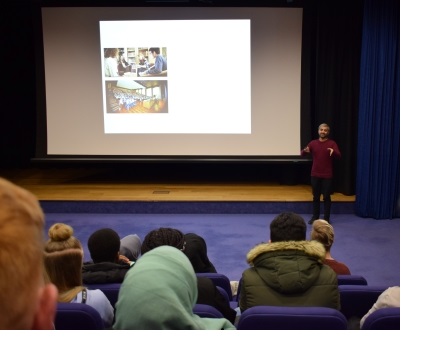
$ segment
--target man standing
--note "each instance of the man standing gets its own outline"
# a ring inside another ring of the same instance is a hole
[[[331,193],[333,174],[333,159],[341,159],[341,154],[336,142],[328,138],[330,131],[330,127],[324,123],[319,126],[318,130],[319,138],[311,141],[301,152],[301,155],[312,154],[311,182],[313,198],[313,212],[312,217],[308,222],[310,225],[315,220],[319,219],[320,213],[320,195],[323,194],[324,208],[324,220],[330,223],[331,197]]]

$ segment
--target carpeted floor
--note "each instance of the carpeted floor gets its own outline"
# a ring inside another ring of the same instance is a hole
[[[245,258],[248,251],[257,244],[269,241],[269,224],[276,214],[126,214],[62,213],[46,213],[46,220],[47,228],[54,223],[59,222],[67,223],[74,228],[76,237],[84,244],[85,260],[89,260],[89,253],[86,245],[89,235],[97,229],[108,227],[115,229],[121,237],[130,234],[138,234],[142,240],[150,230],[160,227],[174,227],[185,233],[192,232],[199,234],[206,239],[209,257],[219,273],[223,273],[231,280],[239,280],[244,269],[248,267]],[[384,285],[389,286],[400,285],[400,219],[380,220],[361,218],[351,214],[334,214],[330,220],[335,230],[335,242],[332,248],[332,257],[348,265],[352,273],[364,276],[367,280],[369,285]],[[304,219],[308,220],[311,215],[303,214]],[[308,224],[307,237],[312,228]]]

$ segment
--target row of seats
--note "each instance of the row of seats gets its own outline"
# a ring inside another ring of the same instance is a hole
[[[237,307],[239,299],[240,293],[237,293],[234,297],[233,295],[229,278],[223,274],[219,273],[197,273],[196,275],[198,276],[210,278],[217,287],[221,287],[219,289],[228,300],[230,304],[233,309]],[[119,283],[111,283],[107,284],[95,284],[85,285],[90,289],[99,289],[103,291],[106,295],[110,301],[113,307],[117,301],[120,285]],[[363,276],[357,275],[338,275],[338,285],[367,285],[367,280]],[[238,290],[240,291],[242,283],[242,279],[239,280]]]
[[[368,286],[365,278],[358,275],[338,276],[341,305],[341,311],[320,307],[287,307],[259,306],[249,309],[242,313],[238,323],[238,329],[343,329],[350,328],[350,323],[355,319],[359,320],[364,316],[387,286]],[[71,316],[67,317],[65,313],[72,309],[77,313],[79,308],[84,316],[85,310],[80,308],[88,305],[76,306],[80,304],[59,304],[56,321],[56,329],[94,329],[92,327],[101,327],[93,320],[87,321],[75,319]],[[364,329],[373,329],[377,326],[387,329],[400,329],[400,323],[399,308],[391,310],[387,310],[383,312],[378,312],[376,316],[368,317]],[[210,278],[230,303],[232,309],[238,306],[239,294],[233,296],[229,279],[225,275],[217,273],[199,273],[198,275]],[[90,289],[101,289],[114,307],[117,302],[120,284],[101,284],[99,285],[86,285]],[[222,317],[219,311],[208,305],[196,305],[193,312],[203,317]],[[243,281],[239,280],[239,291]],[[298,321],[289,321],[294,318]]]
[[[273,306],[255,306],[247,310],[241,314],[237,327],[238,330],[348,330],[348,319],[340,312],[334,309],[323,307],[295,307]],[[88,305],[79,303],[59,303],[56,316],[55,328],[59,330],[103,330],[104,326],[103,321],[97,311],[92,307]],[[362,330],[400,330],[400,308],[385,308],[377,310],[368,316],[363,325]],[[193,309],[193,313],[201,317],[210,318],[223,318],[222,314],[212,306],[208,305],[197,304]]]
[[[246,310],[241,314],[237,327],[238,330],[345,330],[349,329],[349,323],[344,314],[337,310],[325,307],[297,307],[275,306],[256,306]],[[368,316],[363,325],[362,330],[400,330],[400,308],[384,308],[375,311]],[[196,305],[192,312],[202,317],[221,318],[220,312],[208,305]]]

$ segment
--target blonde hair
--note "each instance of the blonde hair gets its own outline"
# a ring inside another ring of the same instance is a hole
[[[326,251],[330,251],[334,241],[334,230],[332,226],[327,221],[322,219],[318,219],[313,222],[312,227],[311,236],[311,240],[315,240],[323,244]]]
[[[56,223],[50,227],[48,233],[49,239],[44,248],[44,260],[47,276],[52,283],[58,288],[59,292],[58,302],[69,302],[83,289],[82,282],[83,249],[79,240],[73,236],[74,231],[72,227],[66,224],[60,223]]]
[[[44,215],[37,199],[32,193],[0,177],[0,302],[0,330],[11,329],[28,329],[32,327],[34,314],[38,306],[37,300],[43,283],[43,243]]]

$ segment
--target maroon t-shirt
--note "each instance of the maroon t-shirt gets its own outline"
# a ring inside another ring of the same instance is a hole
[[[323,263],[329,266],[335,271],[337,275],[351,275],[351,273],[349,269],[344,263],[336,261],[337,260],[331,259],[325,259]]]

